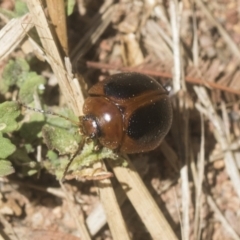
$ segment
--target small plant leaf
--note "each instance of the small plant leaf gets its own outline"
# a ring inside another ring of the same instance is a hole
[[[71,121],[65,119],[58,116],[54,116],[50,114],[48,114],[47,116],[46,114],[47,122],[48,124],[54,126],[62,128],[69,129],[73,127]],[[71,120],[77,122],[75,123],[79,122],[79,120],[70,109],[66,108],[60,108],[62,109],[56,108],[51,108],[51,110],[49,111],[49,109],[45,109],[45,111],[49,112],[54,112],[58,113],[63,116],[70,119]],[[75,127],[74,130],[75,131],[77,131]]]
[[[55,162],[58,158],[58,154],[55,152],[51,150],[50,149],[47,153],[47,155],[48,159],[52,162]]]
[[[32,112],[28,121],[28,122],[23,123],[21,128],[20,129],[20,133],[21,137],[25,139],[28,143],[30,143],[37,139],[41,137],[41,130],[45,123],[45,118],[43,114],[35,112]]]
[[[33,102],[33,96],[35,92],[39,92],[39,91],[46,82],[46,80],[41,76],[33,72],[31,72],[25,76],[26,78],[22,84],[20,88],[19,95],[20,100],[26,104]]]
[[[10,161],[4,159],[0,159],[0,177],[3,177],[8,175],[14,173],[14,169]]]
[[[67,11],[67,16],[69,16],[73,13],[75,4],[75,0],[69,0],[67,3],[67,9],[66,13]]]
[[[94,142],[90,142],[92,143],[85,144],[80,154],[76,156],[73,160],[72,164],[70,165],[69,170],[74,171],[75,171],[85,166],[89,166],[96,162],[97,162],[103,159],[107,159],[109,158],[113,160],[117,160],[120,157],[111,150],[107,148],[103,148],[99,151],[95,151],[94,149],[95,145]]]
[[[14,11],[17,17],[18,16],[22,16],[28,12],[28,10],[26,2],[21,0],[15,0],[15,11]]]
[[[54,149],[58,151],[60,155],[65,154],[72,154],[76,152],[78,148],[78,140],[77,142],[78,137],[70,132],[66,131],[66,129],[62,129],[60,128],[47,125],[43,127],[42,132],[43,137],[45,142],[50,150],[54,150]]]
[[[28,171],[27,174],[29,176],[31,176],[37,173],[38,171],[34,169],[32,169]]]
[[[17,149],[10,157],[11,161],[18,166],[21,166],[21,168],[18,168],[18,173],[20,173],[20,170],[23,176],[30,176],[36,173],[42,168],[42,164],[30,158],[25,147],[20,147],[22,148],[17,148]]]
[[[18,103],[16,102],[12,102],[8,101],[1,104],[0,105],[0,132],[4,133],[8,133],[14,131],[18,129],[18,124],[16,120],[16,118],[20,116],[20,107]]]
[[[29,66],[25,59],[19,58],[15,60],[16,61],[10,60],[9,62],[5,67],[3,71],[2,78],[0,82],[0,92],[4,94],[8,91],[10,87],[16,84],[17,84],[18,81],[22,81],[22,80],[27,73],[28,73],[30,68],[29,67]]]
[[[23,0],[15,0],[15,6],[14,11],[12,11],[2,8],[0,8],[0,13],[4,16],[9,19],[11,19],[15,17],[15,18],[21,16],[22,16],[29,11],[28,10],[28,9],[25,1]]]
[[[0,158],[3,159],[4,159],[11,155],[16,149],[15,145],[13,145],[9,139],[5,138],[1,135],[0,136]]]
[[[67,165],[69,161],[69,156],[65,155],[66,156],[57,156],[57,158],[53,157],[55,156],[50,156],[49,159],[49,161],[45,161],[43,162],[44,166],[51,174],[55,175],[57,179],[61,179],[62,178]],[[51,153],[50,155],[52,155]]]
[[[22,74],[20,74],[16,83],[17,86],[21,89],[21,88],[25,82],[32,78],[37,77],[35,76],[40,76],[35,72],[22,72]]]

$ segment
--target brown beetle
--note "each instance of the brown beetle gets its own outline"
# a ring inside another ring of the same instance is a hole
[[[79,124],[64,116],[49,111],[45,112],[42,110],[31,108],[19,102],[23,107],[42,113],[55,115],[70,121],[79,126],[82,133],[88,138],[97,139],[101,145],[110,149],[123,153],[137,153],[146,152],[155,149],[161,142],[170,129],[172,121],[172,106],[166,90],[155,80],[145,75],[137,73],[119,73],[111,76],[105,80],[94,85],[89,91],[89,97],[85,100],[83,108],[84,116],[80,117],[80,122]],[[63,174],[63,179],[66,175],[66,179],[83,177],[86,179],[104,179],[112,176],[112,174],[101,169],[100,172],[93,169],[93,175],[89,176],[85,176],[86,172],[77,171],[68,175],[68,170],[74,158],[82,148],[85,143],[85,137],[79,147],[79,149],[72,157],[68,163]]]
[[[125,153],[135,153],[146,152],[155,149],[161,142],[170,129],[172,121],[172,106],[166,90],[155,80],[145,75],[137,73],[119,73],[111,76],[107,79],[94,85],[89,91],[89,96],[85,101],[83,108],[84,115],[81,119],[81,126],[83,134],[88,137],[98,139],[101,145],[110,149]]]

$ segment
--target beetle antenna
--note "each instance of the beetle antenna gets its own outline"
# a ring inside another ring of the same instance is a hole
[[[52,115],[57,116],[71,122],[73,124],[79,126],[79,123],[74,121],[71,119],[67,117],[57,113],[50,111],[46,111],[39,109],[31,107],[28,106],[18,100],[18,104],[23,107],[29,110],[37,112],[48,115]]]
[[[65,169],[63,175],[62,180],[62,182],[67,174],[69,168],[74,159],[74,158],[80,153],[78,152],[82,150],[84,145],[86,141],[86,139],[84,136],[81,142],[78,147],[78,148],[74,154],[69,161]]]

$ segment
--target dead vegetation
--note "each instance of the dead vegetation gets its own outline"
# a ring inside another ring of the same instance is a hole
[[[1,178],[0,211],[1,238],[6,239],[137,239],[206,239],[221,240],[240,239],[240,187],[239,130],[240,58],[240,3],[236,0],[220,1],[184,0],[180,2],[174,0],[164,1],[76,1],[74,11],[68,18],[66,28],[63,21],[59,21],[62,1],[47,1],[49,9],[58,8],[58,14],[54,11],[47,12],[39,0],[26,0],[30,12],[20,18],[10,20],[1,12],[0,50],[1,72],[10,59],[32,55],[47,61],[51,67],[52,72],[46,64],[37,71],[49,80],[46,85],[45,103],[49,106],[57,105],[59,110],[65,105],[72,109],[77,116],[81,115],[82,107],[87,88],[107,75],[120,71],[136,71],[154,76],[166,86],[172,99],[174,111],[174,119],[171,131],[158,149],[143,155],[131,155],[128,168],[119,167],[112,162],[106,160],[106,167],[113,170],[115,178],[97,182],[70,182],[58,183],[55,178],[43,170],[38,174],[28,177],[21,175],[17,170],[7,178]],[[30,157],[36,161],[41,158],[45,146],[37,145]],[[10,92],[0,96],[0,101],[16,100],[17,92]],[[10,10],[14,8],[11,0],[1,1],[1,7]],[[64,38],[58,42],[55,35],[63,35],[67,28],[69,45]],[[41,43],[37,43],[30,30],[35,26]],[[73,77],[72,72],[79,74],[79,82]],[[35,103],[41,105],[39,99],[34,97]],[[62,57],[69,53],[70,60]],[[58,94],[53,96],[53,88]]]

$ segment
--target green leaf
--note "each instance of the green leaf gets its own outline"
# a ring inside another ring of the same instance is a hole
[[[9,139],[5,138],[1,135],[0,136],[0,158],[3,159],[4,159],[11,155],[16,149],[16,148],[11,142]]]
[[[50,114],[49,114],[45,116],[47,117],[47,123],[56,127],[65,128],[66,130],[71,128],[72,126],[72,125],[71,121],[65,119],[58,116],[54,116]],[[63,108],[59,109],[59,107],[55,108],[51,108],[50,112],[54,112],[58,113],[63,116],[70,119],[71,120],[77,123],[79,122],[79,120],[69,108]],[[77,131],[76,126],[74,129],[74,131]],[[49,109],[45,109],[46,113]]]
[[[27,174],[28,176],[32,176],[38,172],[38,170],[34,169],[32,169],[28,171]]]
[[[57,152],[56,154],[54,151],[50,150],[47,152],[47,155],[48,159],[52,162],[56,161],[58,158]]]
[[[67,16],[71,15],[73,13],[75,4],[75,0],[68,0],[67,3]]]
[[[15,10],[16,16],[22,16],[28,12],[28,8],[27,7],[26,2],[25,2],[21,0],[15,0]]]
[[[14,131],[18,129],[18,124],[16,120],[16,118],[20,116],[20,107],[18,103],[16,102],[12,102],[8,101],[1,104],[0,105],[0,132],[4,133],[8,133]]]
[[[76,152],[78,148],[78,144],[79,146],[77,139],[80,137],[75,134],[71,134],[73,133],[66,131],[66,129],[62,129],[60,128],[47,125],[43,127],[42,132],[44,140],[50,150],[52,150],[54,149],[58,151],[60,155],[65,154],[72,154]]]
[[[27,153],[31,153],[35,151],[34,150],[33,146],[29,143],[28,144],[24,144],[24,146],[26,150]]]
[[[28,9],[25,1],[21,0],[15,0],[15,7],[14,11],[10,11],[2,8],[0,8],[0,13],[4,16],[10,20],[10,19],[15,18],[21,16],[22,16],[28,12]]]
[[[43,114],[35,112],[32,112],[28,121],[28,122],[23,123],[22,128],[21,126],[20,133],[21,137],[25,139],[28,143],[31,143],[38,138],[41,137],[41,130],[45,123],[45,118]]]
[[[0,159],[0,177],[3,177],[8,175],[14,173],[14,169],[10,161],[4,159]]]
[[[16,83],[17,86],[21,89],[21,88],[25,82],[32,78],[37,77],[35,76],[40,76],[35,72],[23,72],[23,73],[19,75],[18,80]]]
[[[5,83],[4,79],[0,79],[0,93],[3,94],[7,93],[9,89],[9,86]]]
[[[96,151],[94,150],[95,146],[94,142],[89,143],[85,144],[82,150],[73,160],[69,168],[69,170],[75,171],[79,169],[84,166],[89,166],[96,162],[97,162],[103,159],[107,159],[118,160],[119,158],[118,154],[116,154],[111,150],[107,148],[103,148],[99,151]]]
[[[46,82],[45,78],[33,72],[31,72],[25,76],[26,78],[20,88],[19,95],[20,100],[26,104],[33,102],[33,96],[35,92],[39,92],[39,91],[43,86]]]
[[[8,91],[10,87],[16,84],[17,84],[18,81],[23,81],[24,77],[29,71],[30,68],[28,64],[25,59],[19,58],[15,60],[16,61],[10,60],[3,70],[2,79],[0,82],[0,92],[4,94]]]
[[[43,163],[45,168],[51,173],[56,176],[57,179],[61,179],[63,176],[63,174],[67,165],[69,161],[69,157],[65,155],[66,156],[57,156],[57,158],[49,159],[49,161],[44,161]]]

